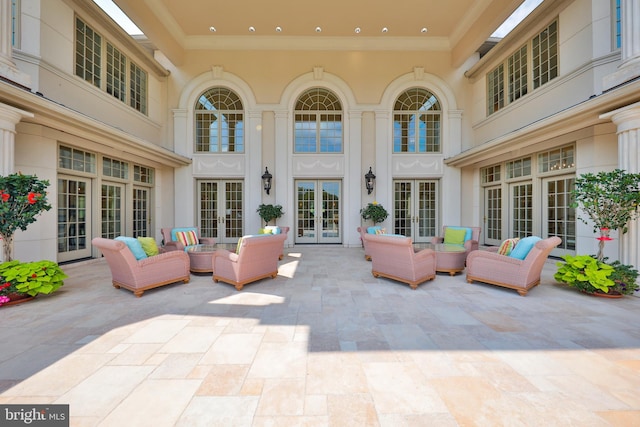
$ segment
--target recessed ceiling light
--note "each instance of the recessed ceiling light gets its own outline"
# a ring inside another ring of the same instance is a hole
[[[361,32],[361,28],[360,27],[356,27],[354,31],[357,35],[358,34]]]
[[[283,29],[279,26],[278,26],[275,28],[276,32],[281,32],[282,30]]]
[[[320,28],[319,26],[315,28],[315,31],[319,33],[322,31],[321,26]]]
[[[381,31],[383,32],[381,33],[386,33],[388,32],[388,28],[387,27],[383,27]]]
[[[251,26],[250,26],[248,30],[250,31],[248,32],[255,32],[255,27]]]
[[[209,27],[209,31],[212,32],[216,32],[216,28],[214,26],[210,26],[212,27]]]
[[[421,33],[427,33],[427,31],[428,31],[426,27],[424,27],[421,29]]]

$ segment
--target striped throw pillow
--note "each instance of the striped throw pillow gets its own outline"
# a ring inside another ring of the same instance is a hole
[[[196,232],[192,230],[188,231],[180,231],[175,233],[176,235],[176,240],[185,246],[195,245],[198,244],[198,240]]]
[[[498,254],[508,256],[519,241],[519,238],[510,238],[512,239],[507,239],[502,242],[498,250]]]

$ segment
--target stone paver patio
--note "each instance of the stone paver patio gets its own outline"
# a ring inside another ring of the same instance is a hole
[[[451,277],[445,273],[413,290],[398,282],[373,278],[361,248],[302,246],[287,249],[277,278],[248,285],[239,293],[231,285],[213,283],[210,275],[192,275],[191,283],[171,285],[146,292],[141,299],[111,286],[109,269],[103,259],[63,266],[70,277],[55,295],[39,297],[29,303],[0,309],[0,403],[69,403],[72,426],[570,426],[640,426],[640,297],[608,300],[582,294],[554,282],[555,261],[548,260],[541,284],[524,297],[511,290],[465,281],[464,274]]]

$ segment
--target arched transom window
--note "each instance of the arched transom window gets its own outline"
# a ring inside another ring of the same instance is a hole
[[[221,87],[207,89],[198,99],[195,108],[195,152],[244,152],[244,134],[243,105],[237,94],[229,89]]]
[[[296,102],[295,111],[294,152],[299,153],[331,153],[342,152],[343,138],[342,108],[339,100],[333,93],[323,88],[312,88],[303,93]]]
[[[412,88],[401,94],[397,99],[394,106],[393,131],[393,153],[439,153],[441,149],[441,109],[438,99],[430,91],[420,88]]]

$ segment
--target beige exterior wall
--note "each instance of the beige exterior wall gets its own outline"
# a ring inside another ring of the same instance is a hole
[[[454,68],[451,51],[383,50],[186,50],[183,65],[176,67],[159,51],[151,56],[90,5],[73,0],[21,0],[21,44],[12,54],[18,69],[31,77],[32,92],[41,92],[43,99],[29,93],[10,105],[35,114],[18,125],[15,168],[35,172],[52,182],[51,193],[56,194],[57,146],[60,142],[103,155],[155,169],[152,222],[157,237],[162,226],[195,224],[197,220],[197,179],[241,179],[244,183],[245,232],[250,233],[261,226],[255,210],[260,203],[282,203],[286,215],[277,223],[295,227],[295,180],[299,178],[338,178],[343,185],[342,242],[346,246],[359,246],[360,208],[374,199],[393,211],[393,179],[435,179],[439,181],[438,224],[484,225],[481,168],[575,143],[577,164],[572,174],[616,167],[618,156],[616,126],[598,116],[633,101],[633,95],[603,93],[603,79],[615,72],[621,63],[620,52],[612,48],[611,3],[607,1],[573,0],[548,1],[482,59],[473,54],[462,66]],[[148,73],[148,115],[144,115],[74,75],[75,14]],[[556,18],[559,30],[559,76],[487,118],[486,74]],[[227,86],[240,95],[245,109],[245,153],[207,154],[193,153],[194,102],[208,87]],[[338,154],[306,155],[293,153],[293,106],[300,93],[314,85],[330,89],[341,100],[344,116],[344,151]],[[436,93],[442,106],[442,154],[392,154],[392,110],[395,99],[403,91],[416,85]],[[56,257],[56,220],[55,208],[16,240],[16,254]],[[543,176],[534,176],[536,233],[543,234],[540,192]],[[594,245],[590,230],[578,223],[578,252],[589,252]],[[263,192],[260,178],[266,166],[275,177],[270,195]],[[371,166],[377,177],[374,192],[368,196],[362,178]],[[96,195],[103,177],[98,175],[91,184]],[[92,224],[95,236],[100,225],[97,215]],[[510,233],[508,220],[503,229],[505,239]],[[392,216],[382,225],[393,229]]]

